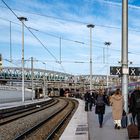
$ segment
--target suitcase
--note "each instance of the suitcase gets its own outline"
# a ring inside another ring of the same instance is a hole
[[[133,124],[128,125],[127,127],[128,135],[129,139],[138,139],[139,137],[139,133],[138,126],[137,125],[132,123]]]

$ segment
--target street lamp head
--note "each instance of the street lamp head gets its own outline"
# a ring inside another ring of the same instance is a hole
[[[110,44],[111,46],[111,42],[105,42],[104,44],[109,46]]]
[[[17,18],[21,21],[25,20],[23,21],[27,21],[29,20],[25,17],[19,17]]]
[[[96,26],[92,24],[88,24],[87,27],[90,28],[94,28]]]

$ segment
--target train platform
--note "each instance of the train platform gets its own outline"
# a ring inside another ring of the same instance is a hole
[[[69,123],[63,133],[60,138],[60,140],[88,140],[88,134],[89,136],[88,129],[88,116],[87,112],[84,111],[84,101],[76,98],[78,100],[79,104],[78,108],[77,109]]]
[[[112,111],[110,106],[106,106],[106,112],[104,116],[104,121],[102,129],[101,127],[100,129],[98,121],[98,117],[95,113],[95,108],[93,105],[92,111],[86,112],[84,110],[84,101],[78,99],[79,103],[79,107],[78,108],[68,125],[63,133],[60,138],[60,140],[128,140],[128,138],[127,129],[125,128],[122,129],[122,128],[118,130],[114,129],[114,126],[112,116]]]

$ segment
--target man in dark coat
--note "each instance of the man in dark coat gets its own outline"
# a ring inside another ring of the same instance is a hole
[[[98,95],[96,97],[96,103],[95,110],[95,114],[98,114],[99,127],[102,128],[104,115],[105,113],[105,107],[106,101],[104,93],[102,89],[100,89]]]
[[[132,113],[133,121],[134,123],[135,121],[135,117],[137,117],[137,122],[139,130],[140,130],[140,90],[138,87],[136,90],[135,89],[131,95],[130,100],[129,114],[130,113]]]
[[[88,110],[92,111],[93,100],[93,96],[88,92],[86,92],[84,96],[85,102],[85,111],[90,111]]]

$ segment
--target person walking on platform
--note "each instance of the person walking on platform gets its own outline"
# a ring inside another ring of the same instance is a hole
[[[95,98],[97,94],[94,90],[92,93],[92,103],[95,107]]]
[[[136,90],[135,89],[131,95],[130,100],[129,113],[132,113],[133,122],[135,123],[135,116],[137,119],[137,124],[140,131],[140,91],[139,86]]]
[[[104,93],[102,89],[100,89],[99,92],[96,97],[95,113],[96,114],[98,114],[99,126],[101,129],[103,124],[103,119],[105,112],[105,107],[106,101]]]
[[[92,111],[93,99],[92,95],[88,92],[86,92],[85,96],[84,94],[85,104],[85,111]]]
[[[85,111],[88,111],[89,101],[89,94],[91,93],[87,92],[84,94],[85,106]]]
[[[114,122],[114,128],[116,129],[120,129],[121,127],[121,121],[123,112],[124,100],[124,99],[120,91],[120,89],[117,89],[113,95],[111,96],[110,100],[110,104],[112,107],[112,114]]]

